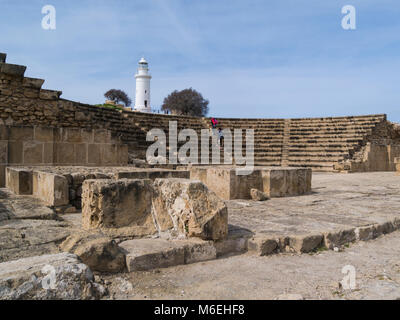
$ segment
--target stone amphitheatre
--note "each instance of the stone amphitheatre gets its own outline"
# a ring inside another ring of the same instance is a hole
[[[365,241],[377,241],[400,228],[398,214],[400,194],[396,166],[400,151],[400,128],[383,114],[321,118],[281,119],[217,119],[223,128],[254,129],[254,171],[248,175],[235,175],[235,165],[187,165],[179,164],[151,165],[145,161],[146,150],[152,142],[146,141],[146,135],[154,126],[168,133],[170,121],[176,121],[178,129],[190,128],[199,133],[203,129],[210,129],[210,119],[184,116],[153,114],[103,108],[63,99],[60,91],[42,89],[44,80],[25,77],[25,66],[6,63],[6,54],[0,55],[0,299],[22,299],[203,298],[249,298],[268,299],[291,290],[287,287],[278,289],[274,295],[255,295],[250,286],[238,288],[234,282],[243,277],[241,269],[229,275],[232,279],[229,284],[237,293],[223,290],[224,279],[220,279],[221,288],[212,287],[216,276],[225,267],[238,259],[255,272],[265,264],[265,282],[276,258],[280,257],[277,269],[285,268],[283,263],[299,256],[315,257],[342,252]],[[193,289],[187,282],[201,281],[203,285]],[[209,286],[205,285],[201,272],[209,277]],[[172,273],[182,274],[181,279],[173,278]]]

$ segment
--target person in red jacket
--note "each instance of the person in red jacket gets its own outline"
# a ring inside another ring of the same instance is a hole
[[[211,124],[213,129],[215,129],[218,123],[218,122],[215,118],[211,118]]]

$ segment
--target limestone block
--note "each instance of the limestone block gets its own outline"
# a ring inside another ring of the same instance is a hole
[[[54,147],[53,143],[43,143],[43,163],[46,164],[52,164],[54,159]]]
[[[209,260],[216,259],[216,250],[211,241],[204,241],[196,239],[184,240],[147,239],[135,239],[122,242],[118,245],[126,252],[126,265],[129,272],[149,270],[153,269],[193,263]]]
[[[35,141],[44,142],[53,142],[54,136],[53,128],[42,127],[36,126],[34,129],[34,139]]]
[[[5,187],[6,183],[6,165],[0,165],[0,188],[1,188]]]
[[[118,161],[117,158],[118,157],[116,145],[112,144],[108,144],[102,143],[104,144],[100,144],[101,164],[104,165],[110,165],[117,164]]]
[[[93,131],[92,129],[82,128],[81,131],[82,142],[85,143],[93,143]]]
[[[164,268],[177,265],[183,265],[185,260],[184,258],[185,250],[183,246],[179,246],[171,241],[160,239],[137,239],[123,242],[119,244],[126,252],[126,264],[129,272],[150,270],[157,268]]]
[[[197,241],[195,242],[191,241],[191,242],[187,241],[188,243],[185,247],[185,264],[187,264],[216,259],[217,255],[217,252],[215,247],[212,241]]]
[[[154,183],[153,210],[154,219],[158,232],[168,231],[171,236],[184,238],[189,237],[198,237],[204,240],[214,240],[223,239],[227,236],[228,228],[228,212],[225,203],[213,192],[208,189],[206,185],[199,181],[193,181],[185,179],[180,179],[173,178],[169,179],[156,179]]]
[[[354,228],[350,228],[352,229],[345,230],[331,231],[333,232],[324,233],[324,244],[327,248],[332,249],[335,247],[340,247],[345,244],[356,241],[357,239],[356,229]]]
[[[7,164],[8,158],[8,142],[6,141],[0,141],[0,164]]]
[[[61,206],[69,204],[69,191],[68,180],[63,176],[51,173],[39,171],[35,171],[33,174],[33,195],[47,203],[48,205],[55,206]]]
[[[34,134],[34,132],[33,127],[14,126],[10,126],[12,127],[9,127],[9,140],[25,141],[32,140],[33,140]]]
[[[154,233],[156,231],[152,220],[151,209],[152,186],[150,180],[127,180],[129,179],[115,180],[104,179],[94,180],[90,179],[84,181],[82,187],[82,226],[85,230],[100,228],[104,229],[109,228],[118,228],[136,226],[150,226]]]
[[[21,168],[17,168],[7,167],[6,170],[6,187],[10,190],[16,194],[21,195],[27,195],[32,194],[32,172],[33,171]]]
[[[26,66],[10,64],[6,63],[2,63],[1,65],[0,63],[0,72],[3,73],[16,76],[23,77],[24,74],[26,69]]]
[[[201,167],[193,167],[191,168],[190,169],[190,179],[193,180],[198,180],[202,182],[207,185],[207,168]]]
[[[115,241],[99,233],[89,233],[85,232],[71,235],[59,246],[61,250],[75,254],[82,260],[82,262],[89,266],[92,271],[105,272],[122,272],[125,268],[125,255],[120,247],[116,243]]]
[[[40,92],[40,99],[47,100],[58,100],[62,93],[62,91],[58,91],[52,90],[41,89]]]
[[[271,197],[275,197],[292,196],[304,194],[311,192],[311,185],[312,169],[308,168],[278,168],[276,169],[271,169],[261,170],[262,174],[264,192]]]
[[[8,164],[22,164],[23,158],[23,141],[10,141],[9,140],[7,150],[8,148]]]
[[[42,164],[43,162],[43,143],[31,141],[28,141],[23,143],[23,160],[24,164]]]
[[[395,157],[394,160],[394,162],[397,174],[398,173],[400,173],[400,159],[399,157]]]
[[[100,299],[105,293],[105,289],[100,285],[95,283],[93,274],[89,267],[79,261],[77,256],[69,253],[61,253],[57,254],[45,255],[31,257],[2,263],[0,263],[0,300],[16,300],[27,299],[42,300],[65,299],[69,300],[90,299]]]
[[[251,198],[256,201],[264,201],[269,199],[269,197],[263,192],[259,190],[252,188],[250,191]]]
[[[103,129],[96,129],[98,130],[93,130],[94,142],[97,143],[110,143],[111,141],[111,134],[109,130]]]
[[[77,165],[86,165],[87,163],[87,144],[85,143],[77,143],[79,144],[75,144],[75,159],[74,164]]]
[[[267,197],[274,197],[291,196],[305,194],[311,191],[311,184],[312,170],[309,168],[293,168],[271,167],[255,167],[253,171],[247,175],[236,175],[236,168],[230,167],[206,167],[204,168],[194,167],[190,169],[190,179],[199,180],[204,183],[221,198],[225,200],[240,199],[251,199],[251,189],[256,189],[264,192]]]
[[[269,255],[275,252],[278,248],[278,243],[276,239],[267,238],[265,237],[257,236],[250,239],[249,238],[248,245],[248,250],[256,252],[259,256]]]
[[[308,235],[304,236],[298,236],[290,237],[289,241],[289,245],[295,252],[302,253],[310,252],[316,249],[321,246],[323,239],[323,235]]]
[[[9,140],[9,129],[8,127],[4,125],[0,125],[0,140]]]
[[[53,148],[54,156],[54,160],[56,164],[74,164],[75,162],[75,144],[71,143],[54,143]]]
[[[88,144],[88,164],[93,165],[100,165],[101,163],[101,148],[100,150],[101,145],[99,144]]]
[[[66,133],[66,142],[79,143],[80,143],[83,141],[80,128],[67,128],[65,129]]]
[[[23,86],[26,87],[32,88],[39,89],[41,88],[45,80],[41,79],[34,78],[24,77],[23,82]]]

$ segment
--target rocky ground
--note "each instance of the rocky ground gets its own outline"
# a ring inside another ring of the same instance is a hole
[[[393,171],[356,174],[313,174],[313,193],[298,197],[274,198],[267,201],[227,201],[230,234],[245,238],[260,236],[277,239],[290,239],[298,236],[319,235],[340,230],[352,230],[373,226],[375,240],[352,242],[334,250],[324,250],[319,247],[311,253],[280,253],[277,249],[268,256],[258,256],[254,252],[221,257],[216,260],[172,267],[145,272],[120,273],[114,274],[96,273],[95,281],[109,290],[103,299],[273,299],[286,294],[300,295],[306,299],[400,299],[400,231],[393,231],[399,228],[400,190],[400,179]],[[68,251],[85,255],[87,259],[98,265],[99,258],[106,269],[112,267],[118,271],[120,264],[115,265],[115,261],[104,259],[119,256],[117,244],[97,235],[82,241],[81,213],[59,214],[31,196],[16,196],[3,187],[0,191],[0,263],[25,258]],[[347,265],[355,266],[356,273],[356,290],[345,290],[339,286],[339,281],[343,279],[342,268]],[[87,276],[79,289],[85,291],[95,287],[91,278]],[[70,235],[75,235],[66,243],[64,242]],[[65,276],[65,272],[60,270],[60,275]],[[30,264],[27,259],[23,265]],[[93,293],[89,297],[99,296]],[[22,293],[21,297],[30,297]],[[118,253],[111,257],[114,251]],[[80,263],[76,261],[71,266]],[[42,261],[37,268],[42,267]]]
[[[148,272],[138,272],[101,277],[109,291],[108,299],[264,299],[272,299],[283,298],[289,294],[295,298],[300,296],[304,299],[400,299],[400,231],[395,232],[366,242],[361,241],[346,248],[341,253],[330,250],[311,254],[280,254],[263,257],[253,255],[248,253],[195,264],[172,267]],[[346,275],[342,273],[342,268],[347,265],[355,266],[356,276],[356,288],[352,290],[346,290],[338,284]]]

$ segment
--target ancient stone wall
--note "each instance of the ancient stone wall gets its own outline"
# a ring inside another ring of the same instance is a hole
[[[147,147],[153,142],[146,142],[146,133],[153,128],[161,128],[168,135],[170,121],[176,121],[178,130],[186,128],[194,129],[200,135],[200,130],[210,128],[210,119],[171,115],[151,114],[104,108],[67,100],[60,98],[61,92],[41,88],[45,80],[24,77],[26,67],[5,63],[5,57],[4,53],[0,57],[0,126],[29,126],[37,128],[70,128],[83,130],[92,130],[107,129],[110,135],[127,145],[130,157],[144,159]],[[219,119],[219,126],[225,129],[254,129],[254,147],[255,165],[300,166],[310,167],[316,170],[333,171],[335,167],[349,161],[358,153],[364,150],[370,153],[382,148],[374,147],[369,152],[366,148],[367,144],[390,146],[389,163],[384,167],[391,170],[395,167],[391,159],[397,155],[397,147],[400,143],[400,139],[395,128],[389,136],[387,127],[391,124],[386,120],[386,115],[371,115],[367,116],[323,118],[284,119],[237,119],[229,118]],[[53,152],[43,152],[43,163],[79,164],[83,161],[77,161],[79,148],[76,141],[61,141],[65,144],[57,146],[53,145]],[[41,147],[35,144],[23,143],[29,156],[40,158],[38,150]],[[101,134],[95,134],[93,143],[109,143],[107,139],[103,142]],[[16,149],[21,149],[22,141],[15,140],[16,144],[9,148],[11,153]],[[362,170],[375,170],[376,165],[359,165]],[[3,151],[8,142],[3,139],[0,147]],[[42,148],[50,148],[46,141],[42,141]],[[109,155],[115,151],[113,146],[109,146]],[[377,154],[370,156],[379,159],[383,158]],[[8,162],[4,159],[0,159],[3,166]],[[95,151],[93,155],[98,156],[102,151]],[[243,140],[243,153],[245,153],[245,140]],[[73,148],[69,143],[76,144]],[[69,155],[64,159],[65,152]]]
[[[120,142],[119,138],[114,136],[111,131],[102,129],[70,128],[56,128],[37,126],[11,126],[0,125],[0,186],[4,186],[5,167],[10,165],[14,166],[51,165],[114,166],[126,165],[128,162],[128,146]]]

